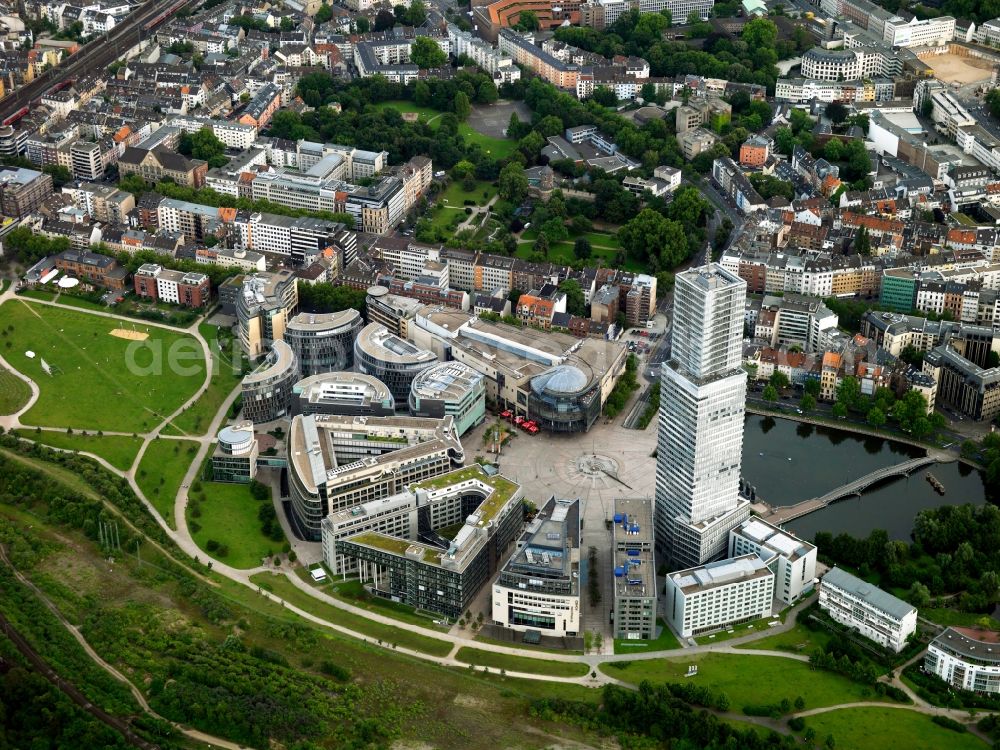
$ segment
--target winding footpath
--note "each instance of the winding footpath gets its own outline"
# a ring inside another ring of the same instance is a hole
[[[462,647],[490,650],[495,653],[543,661],[580,663],[588,666],[588,674],[578,677],[564,677],[505,670],[506,675],[513,678],[577,684],[592,688],[612,683],[630,688],[634,686],[605,674],[599,669],[600,664],[667,658],[681,658],[706,653],[720,653],[783,658],[807,663],[807,656],[782,651],[739,649],[740,645],[791,629],[795,625],[799,612],[813,600],[800,601],[780,625],[718,644],[708,644],[685,648],[616,655],[593,654],[577,655],[535,651],[511,646],[487,644],[469,637],[429,629],[361,608],[316,589],[287,569],[278,570],[263,565],[249,569],[239,569],[211,557],[194,542],[187,524],[188,489],[194,481],[240,390],[237,385],[219,407],[205,433],[197,436],[166,436],[198,442],[198,449],[183,479],[174,504],[174,529],[159,513],[136,482],[135,476],[146,449],[162,430],[206,392],[217,364],[216,355],[198,329],[198,320],[186,329],[142,321],[146,324],[190,335],[201,345],[206,365],[205,381],[195,394],[151,431],[142,435],[143,442],[131,467],[125,471],[119,470],[100,457],[88,452],[80,451],[117,476],[125,478],[148,511],[177,547],[196,563],[210,564],[211,571],[248,588],[309,622],[369,644],[382,646],[383,642],[368,635],[315,615],[261,588],[251,577],[264,572],[284,576],[296,589],[322,603],[359,617],[450,644],[448,654],[439,657],[405,647],[392,647],[391,651],[443,666],[468,669],[470,664],[455,657]],[[931,716],[946,716],[964,724],[971,720],[967,711],[935,707],[918,697],[894,675],[890,682],[907,692],[913,704],[870,702],[842,704],[808,710],[790,715],[804,717],[841,709],[875,706],[910,710]],[[23,426],[19,419],[37,400],[39,393],[37,384],[13,368],[0,355],[0,363],[30,385],[33,394],[27,404],[12,415],[0,418],[0,425],[8,430]],[[62,305],[56,302],[32,300],[32,304],[49,305],[120,320],[121,316]],[[732,719],[769,726],[766,720],[758,721],[733,714]],[[228,748],[239,747],[216,738],[205,740]],[[14,297],[11,286],[0,297],[0,304]],[[500,673],[500,668],[480,668],[485,672]],[[91,657],[104,666],[95,652]],[[74,633],[72,625],[60,619]]]

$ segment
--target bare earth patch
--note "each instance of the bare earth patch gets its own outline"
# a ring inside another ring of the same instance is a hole
[[[110,335],[127,340],[143,341],[149,338],[149,334],[148,333],[127,329],[117,328],[110,331]]]

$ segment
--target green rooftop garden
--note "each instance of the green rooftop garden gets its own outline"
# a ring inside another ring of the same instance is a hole
[[[354,435],[354,439],[361,439],[369,441],[384,442],[403,444],[408,444],[408,440],[405,436],[369,434]]]
[[[477,480],[491,487],[494,491],[483,501],[478,510],[483,521],[490,521],[504,506],[519,488],[517,484],[498,474],[490,476],[477,464],[456,470],[435,478],[416,483],[411,487],[432,490],[439,490],[469,480]]]
[[[350,542],[372,547],[400,555],[404,555],[406,551],[413,543],[407,540],[393,537],[383,534],[375,532],[363,532],[365,533],[350,537],[344,540]]]
[[[414,484],[413,487],[431,490],[438,490],[465,481],[473,479],[477,479],[485,482],[488,478],[483,469],[477,464],[473,464],[437,477],[419,482]]]

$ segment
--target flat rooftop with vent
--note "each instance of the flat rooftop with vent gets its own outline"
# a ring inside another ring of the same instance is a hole
[[[580,631],[580,501],[558,498],[552,496],[529,524],[518,542],[517,549],[503,567],[492,588],[492,624],[523,632],[534,631],[541,635],[556,637],[575,637]]]
[[[614,508],[613,521],[612,578],[614,595],[613,614],[614,637],[620,639],[653,640],[657,635],[657,590],[654,546],[653,499],[649,497],[616,498]],[[589,575],[598,575],[598,571],[590,571]]]
[[[775,574],[775,598],[787,605],[793,604],[813,591],[815,585],[817,551],[815,546],[798,538],[792,534],[755,517],[751,517],[729,532],[729,558],[756,553]]]

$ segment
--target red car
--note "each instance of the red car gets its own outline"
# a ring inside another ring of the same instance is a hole
[[[528,433],[533,435],[537,434],[540,430],[540,428],[534,424],[527,428]]]

